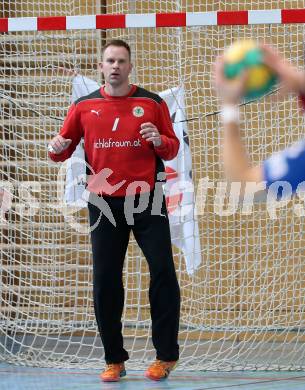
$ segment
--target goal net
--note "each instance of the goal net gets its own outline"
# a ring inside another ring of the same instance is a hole
[[[220,126],[217,112],[219,103],[212,84],[212,64],[225,47],[237,39],[251,38],[270,43],[300,68],[304,67],[304,23],[282,23],[277,1],[259,1],[260,10],[249,17],[246,11],[258,8],[258,2],[224,2],[134,1],[65,0],[55,1],[2,0],[0,27],[4,31],[0,37],[1,58],[0,63],[1,92],[0,101],[0,180],[7,193],[1,210],[0,305],[0,360],[21,364],[55,367],[100,367],[103,357],[103,351],[94,317],[92,294],[92,262],[86,208],[65,206],[58,196],[65,178],[61,165],[48,160],[46,145],[58,132],[71,101],[74,72],[102,84],[97,65],[101,58],[101,47],[109,38],[122,38],[130,43],[134,68],[130,80],[156,93],[182,87],[184,92],[182,110],[186,119],[183,123],[192,155],[192,175],[200,239],[200,266],[192,273],[187,272],[184,253],[177,246],[173,247],[182,300],[179,340],[181,355],[179,368],[218,370],[247,369],[305,369],[304,318],[304,202],[297,197],[270,207],[263,202],[252,205],[238,202],[224,180],[222,167],[219,162]],[[269,96],[242,106],[244,139],[255,163],[303,137],[304,121],[296,96],[281,97],[276,91]],[[147,264],[135,241],[131,239],[124,265],[125,304],[122,321],[125,345],[130,354],[129,367],[139,368],[154,357],[148,297],[149,276]],[[101,19],[99,27],[90,25],[95,14],[122,15],[116,18]],[[305,1],[283,1],[282,8],[305,8]],[[186,13],[204,12],[187,17],[188,26],[182,26]],[[259,11],[269,8],[272,22]],[[228,11],[245,10],[245,12],[216,14],[218,10]],[[155,27],[154,13],[164,15],[157,18],[160,27]],[[82,19],[64,16],[85,15]],[[41,19],[36,25],[38,16],[56,19]],[[145,14],[138,18],[133,14]]]

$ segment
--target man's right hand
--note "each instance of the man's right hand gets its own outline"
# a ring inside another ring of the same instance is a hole
[[[72,141],[71,139],[66,139],[60,135],[57,135],[51,140],[48,146],[48,150],[52,153],[56,154],[60,154],[69,147]]]
[[[291,92],[300,93],[305,94],[305,75],[304,71],[298,70],[295,66],[291,64],[278,54],[277,51],[270,46],[261,43],[260,47],[264,54],[264,62],[278,77],[281,84],[282,89],[281,93],[284,94]]]

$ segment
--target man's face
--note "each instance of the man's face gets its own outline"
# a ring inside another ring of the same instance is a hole
[[[102,61],[99,65],[105,79],[105,82],[115,87],[119,86],[127,82],[128,84],[128,77],[132,69],[132,65],[130,61],[129,54],[125,47],[109,46],[104,52]]]

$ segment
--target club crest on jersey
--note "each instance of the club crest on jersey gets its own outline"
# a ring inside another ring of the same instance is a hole
[[[133,108],[133,115],[136,117],[142,117],[144,114],[144,110],[141,106],[137,106]]]

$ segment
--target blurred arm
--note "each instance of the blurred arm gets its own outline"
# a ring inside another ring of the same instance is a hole
[[[227,178],[232,181],[240,181],[244,182],[251,181],[258,182],[263,181],[263,168],[261,165],[252,167],[245,147],[242,140],[240,132],[239,124],[233,121],[228,123],[223,124],[224,129],[222,151],[222,157],[225,173]]]
[[[219,96],[222,101],[221,119],[223,128],[223,138],[221,158],[223,162],[226,176],[229,180],[236,181],[252,181],[259,182],[263,180],[263,165],[253,166],[252,165],[246,149],[243,143],[240,132],[238,104],[242,98],[246,80],[246,72],[237,80],[233,83],[226,80],[223,75],[223,57],[219,57],[215,65],[215,83]]]

